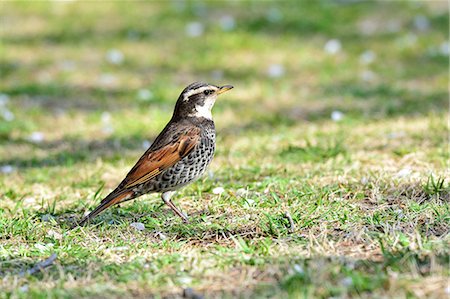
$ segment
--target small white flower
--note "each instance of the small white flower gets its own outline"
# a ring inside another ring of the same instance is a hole
[[[145,230],[145,225],[143,223],[137,222],[133,222],[135,223],[132,223],[129,225],[139,231],[141,231]]]
[[[372,63],[375,59],[376,58],[376,54],[372,51],[371,50],[367,50],[360,55],[360,59],[359,59],[361,63],[366,65]]]
[[[104,73],[102,74],[101,74],[98,80],[99,84],[103,86],[109,87],[117,85],[118,81],[118,79],[113,75],[109,73]]]
[[[341,281],[344,286],[347,287],[351,286],[353,285],[353,281],[351,277],[345,277],[345,278],[341,280],[343,281]]]
[[[233,16],[229,15],[224,15],[226,16],[222,16],[219,21],[220,23],[220,25],[223,31],[230,31],[234,29],[235,27],[235,20]]]
[[[226,191],[225,190],[223,187],[217,187],[212,190],[213,194],[219,195],[220,194]]]
[[[116,49],[111,49],[107,52],[106,57],[107,61],[111,63],[112,64],[118,65],[123,63],[124,59],[124,55],[120,50]]]
[[[108,249],[111,251],[125,251],[129,249],[129,247],[127,246],[117,246],[119,247],[115,247]]]
[[[111,119],[111,114],[108,112],[103,112],[101,115],[101,119],[102,123],[107,124],[105,123],[110,123]]]
[[[152,143],[150,141],[146,140],[145,139],[142,143],[142,148],[144,149],[148,149],[151,145]]]
[[[44,141],[44,133],[36,131],[37,132],[33,132],[30,136],[28,136],[27,140],[33,143],[40,143]]]
[[[153,98],[153,94],[150,90],[146,89],[140,89],[138,92],[137,96],[139,100],[143,101],[147,101],[152,99]]]
[[[279,9],[274,7],[269,10],[266,17],[270,22],[275,23],[280,21],[283,19],[283,15]]]
[[[187,24],[185,29],[186,33],[189,37],[198,37],[204,34],[204,25],[199,22],[192,22]]]
[[[2,165],[4,166],[0,166],[0,172],[7,174],[11,173],[16,169],[11,165]]]
[[[420,31],[425,31],[429,29],[430,25],[430,23],[427,17],[422,15],[417,15],[414,20],[414,24],[415,28],[419,30]]]
[[[1,93],[0,94],[0,106],[2,106],[6,105],[9,101],[9,96],[7,94]]]
[[[268,76],[272,78],[278,78],[283,76],[285,72],[285,71],[283,66],[279,64],[273,64],[271,65],[270,65],[267,71]]]
[[[293,267],[293,268],[296,273],[303,274],[304,272],[304,271],[303,267],[298,264],[295,264]]]
[[[62,239],[62,235],[59,233],[53,230],[49,230],[47,233],[47,236],[51,237],[55,239],[60,240]]]
[[[336,110],[331,113],[331,119],[336,122],[337,122],[341,121],[344,117],[344,113],[343,113],[340,111],[339,111]]]
[[[332,55],[334,55],[341,51],[342,46],[341,43],[338,39],[332,39],[328,41],[327,42],[324,47],[324,51],[329,54]]]
[[[247,190],[243,188],[239,188],[236,192],[236,195],[242,197],[243,197],[248,194],[248,191]]]
[[[408,176],[411,175],[412,171],[410,168],[405,168],[401,169],[401,170],[397,172],[396,176],[400,178],[403,178]]]
[[[443,43],[442,43],[440,47],[440,51],[443,56],[448,56],[450,53],[450,44],[449,42],[445,42]]]
[[[365,70],[361,72],[360,76],[362,81],[367,82],[371,82],[375,80],[377,76],[376,75],[375,73],[369,70]]]
[[[15,115],[9,110],[5,108],[4,108],[0,110],[1,115],[4,120],[9,122],[15,119]]]

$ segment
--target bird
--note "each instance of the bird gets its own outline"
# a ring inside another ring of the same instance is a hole
[[[97,207],[80,221],[77,225],[82,226],[89,222],[100,213],[111,206],[128,201],[149,193],[160,193],[162,199],[185,223],[189,222],[189,218],[175,206],[171,198],[177,190],[195,181],[204,173],[214,156],[216,133],[211,111],[218,96],[223,93],[232,89],[232,85],[218,86],[201,82],[196,82],[187,86],[181,93],[176,103],[172,117],[164,128],[151,145],[136,163],[117,187],[103,199]]]

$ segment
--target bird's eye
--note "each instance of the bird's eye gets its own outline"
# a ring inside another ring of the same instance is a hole
[[[204,93],[204,95],[209,95],[214,91],[210,90],[206,90],[202,93]]]

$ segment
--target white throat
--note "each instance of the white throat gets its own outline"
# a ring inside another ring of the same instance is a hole
[[[194,113],[190,114],[189,115],[189,116],[194,117],[203,117],[207,119],[212,120],[211,108],[206,105],[201,106],[197,105],[195,106],[196,110]]]
[[[212,116],[211,111],[216,99],[216,97],[211,97],[206,99],[203,106],[197,105],[195,105],[195,110],[197,110],[193,113],[188,115],[188,116],[195,117],[202,117],[207,119],[212,120]]]

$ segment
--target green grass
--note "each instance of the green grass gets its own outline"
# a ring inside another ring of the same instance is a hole
[[[448,13],[447,2],[304,1],[297,2],[158,2],[52,3],[6,2],[1,4],[0,94],[0,298],[77,298],[182,297],[183,292],[209,297],[338,298],[444,298],[448,297],[450,198],[448,134]],[[217,101],[213,112],[218,132],[217,151],[209,172],[202,179],[178,192],[175,201],[192,221],[186,225],[167,208],[156,194],[106,210],[89,226],[70,230],[71,225],[94,207],[118,183],[170,117],[176,98],[187,84],[199,80],[236,87]],[[23,273],[54,253],[58,254],[55,264],[33,275]],[[200,38],[186,35],[186,25],[196,21],[204,25]],[[330,39],[339,39],[342,49],[332,56],[323,49]],[[111,49],[118,49],[124,58],[118,65],[105,59]],[[283,67],[279,78],[268,75],[271,68]],[[132,222],[145,224],[143,232],[132,227]],[[225,188],[220,195],[212,191],[217,187]],[[343,117],[333,122],[331,114]]]

